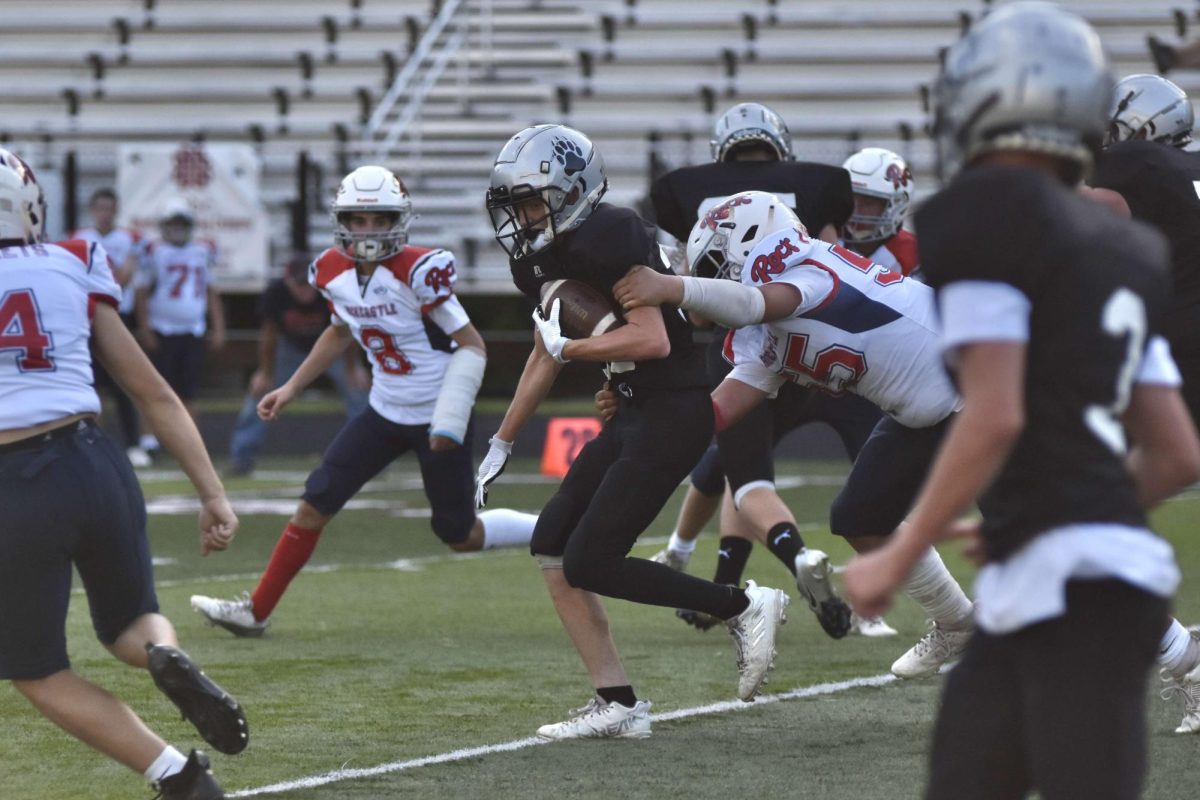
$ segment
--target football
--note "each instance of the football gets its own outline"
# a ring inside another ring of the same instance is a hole
[[[614,308],[603,294],[585,282],[573,279],[559,279],[545,283],[541,290],[541,308],[548,314],[555,300],[560,301],[559,321],[563,335],[575,339],[601,335],[622,326],[625,322],[619,311]]]

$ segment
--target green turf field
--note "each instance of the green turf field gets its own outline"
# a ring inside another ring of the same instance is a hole
[[[214,768],[228,791],[251,790],[338,770],[364,768],[520,740],[590,697],[587,679],[548,601],[537,568],[523,551],[453,557],[429,531],[413,466],[403,463],[361,497],[387,507],[344,512],[327,530],[308,570],[294,582],[265,638],[242,641],[203,623],[187,606],[195,592],[229,596],[252,587],[284,523],[282,514],[246,514],[234,549],[205,559],[198,557],[194,514],[152,515],[150,524],[163,610],[176,622],[183,646],[245,704],[253,733],[250,748],[239,757],[213,756]],[[940,680],[845,691],[656,723],[652,738],[640,741],[592,741],[530,746],[269,795],[290,798],[677,798],[718,797],[902,798],[919,796]],[[697,632],[677,621],[669,610],[608,602],[617,641],[636,688],[660,714],[733,699],[736,679],[732,649],[723,631]],[[111,799],[150,796],[141,778],[83,747],[41,718],[6,684],[0,690],[0,798],[11,800]],[[892,660],[920,637],[924,626],[916,607],[904,599],[887,619],[902,632],[898,639],[829,641],[804,607],[793,604],[768,693],[885,674]],[[84,597],[76,596],[68,623],[72,658],[78,671],[127,699],[152,726],[183,750],[202,743],[145,675],[116,663],[92,638]],[[1200,737],[1174,737],[1180,708],[1153,697],[1150,706],[1152,765],[1147,798],[1180,798],[1200,793],[1200,771],[1194,764]],[[783,493],[800,522],[815,526],[806,539],[844,564],[850,550],[821,527],[844,466],[806,462],[781,465],[780,475],[812,479]],[[1194,495],[1171,503],[1157,517],[1158,527],[1172,540],[1185,573],[1178,611],[1185,624],[1200,622],[1200,504]],[[235,499],[277,500],[284,509],[296,495],[306,463],[266,464],[262,479],[229,481]],[[515,464],[492,493],[492,504],[536,511],[553,485],[532,479],[530,462]],[[147,474],[146,489],[153,508],[175,508],[186,484],[161,471]],[[752,556],[748,577],[792,590],[782,566],[760,549]],[[635,553],[649,557],[669,532],[682,490],[648,533]],[[713,565],[716,536],[703,538],[691,570],[708,575]],[[960,579],[971,574],[952,547],[943,554]]]

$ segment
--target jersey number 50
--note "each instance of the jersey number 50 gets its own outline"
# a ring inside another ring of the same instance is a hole
[[[0,352],[14,350],[21,352],[16,361],[20,372],[53,371],[57,367],[47,353],[53,349],[53,340],[50,334],[43,330],[40,319],[40,314],[34,294],[29,288],[7,292],[0,300]]]
[[[361,329],[360,335],[363,344],[380,367],[384,373],[392,375],[402,375],[409,374],[413,369],[412,363],[401,350],[396,347],[393,337],[382,329],[370,327]]]

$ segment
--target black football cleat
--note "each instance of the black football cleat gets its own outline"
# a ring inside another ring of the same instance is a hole
[[[191,722],[206,742],[221,753],[232,755],[239,753],[247,747],[249,736],[248,726],[243,710],[236,700],[205,675],[186,653],[172,646],[147,644],[149,658],[148,669],[156,685],[180,710],[184,718]]]
[[[154,800],[222,800],[227,796],[212,774],[208,757],[203,751],[192,750],[182,771],[157,782],[154,787],[160,792]]]
[[[722,620],[706,613],[684,609],[676,609],[675,613],[677,617],[689,625],[700,631],[707,631],[723,621]]]

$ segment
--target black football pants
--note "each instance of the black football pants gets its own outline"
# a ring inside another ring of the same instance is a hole
[[[1016,800],[1035,790],[1046,800],[1131,800],[1139,796],[1146,766],[1144,705],[1147,675],[1155,658],[1168,602],[1117,580],[1075,581],[1067,582],[1067,611],[1063,616],[999,636],[976,631],[962,659],[947,678],[935,732],[928,800]]]
[[[606,596],[652,605],[694,609],[727,618],[735,589],[681,573],[661,564],[627,555],[638,537],[650,525],[709,444],[713,428],[712,402],[706,387],[668,390],[632,389],[633,398],[620,394],[620,407],[615,417],[582,449],[559,488],[540,514],[530,544],[533,555],[562,556],[564,576],[570,585]]]

